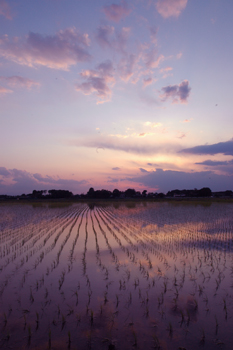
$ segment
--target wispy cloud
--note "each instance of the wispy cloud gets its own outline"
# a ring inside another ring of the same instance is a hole
[[[125,1],[121,1],[121,3],[119,4],[113,4],[106,6],[103,7],[103,11],[108,19],[114,21],[114,22],[118,22],[123,18],[127,16],[131,13],[131,9],[130,9]]]
[[[156,8],[159,14],[164,18],[174,17],[178,17],[185,8],[187,4],[188,0],[158,0],[156,4]]]
[[[216,161],[210,160],[206,160],[202,162],[201,162],[194,163],[200,165],[212,166],[233,165],[233,160],[227,161]]]
[[[155,143],[153,136],[145,142],[144,137],[140,137],[139,135],[135,136],[122,136],[120,137],[116,135],[100,135],[92,137],[80,138],[69,143],[74,146],[81,147],[85,147],[99,149],[99,148],[125,152],[130,153],[141,155],[152,155],[164,153],[173,153],[177,151],[181,147],[177,144],[161,143]]]
[[[19,76],[12,76],[8,77],[0,76],[0,81],[5,82],[8,86],[13,87],[21,87],[25,88],[30,89],[35,86],[40,86],[40,83],[37,82],[33,80]]]
[[[202,155],[206,154],[213,155],[221,153],[225,155],[232,155],[233,157],[233,139],[230,140],[225,142],[220,142],[215,144],[209,145],[201,145],[190,148],[187,148],[179,151],[179,153],[196,154]]]
[[[11,9],[8,3],[4,0],[0,0],[0,15],[1,15],[10,20],[12,19],[12,14]]]
[[[157,39],[158,27],[154,26],[150,27],[149,26],[150,36],[151,42],[155,45],[157,45]]]
[[[158,52],[156,48],[153,48],[144,54],[144,58],[145,66],[149,69],[153,69],[158,68],[161,62],[164,61],[165,57],[162,55],[158,55]]]
[[[99,44],[103,47],[112,47],[112,36],[115,32],[115,28],[113,26],[107,25],[102,25],[97,28],[96,37],[97,40]]]
[[[91,57],[87,50],[90,42],[88,34],[80,34],[76,28],[69,28],[64,30],[61,30],[54,35],[42,35],[38,33],[30,32],[26,38],[15,38],[11,41],[7,35],[0,38],[0,56],[6,59],[22,65],[26,65],[30,67],[44,66],[55,69],[68,70],[70,66],[77,64],[78,62],[89,61]]]
[[[112,170],[117,171],[121,169],[122,168],[117,167],[113,167],[115,168],[112,168]]]
[[[107,61],[99,64],[95,70],[85,70],[80,73],[80,77],[85,80],[83,83],[79,83],[75,85],[76,90],[81,92],[86,95],[89,95],[93,93],[97,95],[97,103],[107,102],[111,99],[112,91],[110,86],[114,85],[115,81],[114,74],[114,69],[111,61]]]
[[[171,85],[161,88],[162,92],[159,97],[160,97],[161,101],[164,102],[168,99],[170,98],[172,99],[172,103],[180,103],[182,104],[187,103],[188,98],[190,94],[191,89],[189,86],[189,82],[186,80],[185,80],[178,85]]]
[[[173,75],[171,72],[173,69],[172,67],[168,67],[160,69],[159,73],[160,72],[162,75],[163,73],[162,78],[166,79],[164,78],[166,78]]]
[[[125,53],[127,42],[131,32],[131,29],[128,27],[123,27],[120,31],[116,31],[114,27],[109,25],[102,25],[97,28],[95,37],[100,46],[104,48],[110,48],[120,52]]]
[[[0,96],[1,94],[12,93],[13,91],[4,87],[0,86]]]
[[[143,78],[143,87],[147,87],[147,86],[152,84],[154,80],[152,77],[145,77],[147,78]]]
[[[130,55],[125,55],[120,61],[117,68],[120,77],[123,81],[127,82],[132,78],[137,76],[139,68],[138,66],[139,58],[137,55],[133,54],[128,54]],[[135,78],[137,79],[133,81],[135,81],[139,78]]]

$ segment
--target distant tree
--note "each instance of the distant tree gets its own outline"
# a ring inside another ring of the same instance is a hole
[[[103,190],[99,190],[95,191],[94,196],[94,198],[110,198],[112,194],[111,191],[106,190],[102,189]]]
[[[142,196],[145,197],[147,196],[147,190],[143,190],[142,192]]]
[[[114,189],[112,195],[113,193],[113,197],[115,197],[113,198],[120,197],[121,193],[122,192],[117,189]]]
[[[159,198],[164,198],[165,196],[165,194],[163,193],[158,193],[157,196]]]
[[[129,189],[131,188],[127,189],[124,193],[125,193],[125,197],[131,197],[129,198],[134,197],[135,197],[136,193],[135,189]]]
[[[71,198],[73,195],[73,193],[67,190],[59,190],[51,189],[53,190],[49,190],[48,193],[50,198],[55,198],[53,199],[62,198]]]
[[[212,191],[209,189],[211,188],[205,187],[197,191],[198,198],[199,197],[210,197],[212,195]]]
[[[33,198],[42,198],[44,190],[43,192],[43,190],[37,191],[38,190],[33,190],[32,194]]]
[[[226,196],[232,196],[233,192],[230,190],[226,190],[225,193]]]
[[[91,187],[87,193],[87,196],[90,198],[94,198],[95,192],[95,191],[93,187]]]

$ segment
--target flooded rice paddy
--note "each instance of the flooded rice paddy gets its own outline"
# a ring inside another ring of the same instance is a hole
[[[233,203],[194,203],[170,202],[152,203],[138,203],[87,204],[81,203],[61,205],[57,204],[0,204],[0,349],[6,349],[158,349],[232,349],[233,339]]]

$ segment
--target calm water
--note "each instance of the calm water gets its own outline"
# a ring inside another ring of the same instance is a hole
[[[232,349],[233,333],[233,205],[228,203],[197,204],[167,203],[144,203],[134,203],[101,205],[73,204],[63,206],[58,204],[25,205],[19,203],[14,205],[0,205],[0,349],[135,349],[198,349]]]

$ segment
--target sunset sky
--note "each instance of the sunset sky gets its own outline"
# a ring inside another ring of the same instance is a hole
[[[95,189],[124,190],[131,188],[165,193],[173,189],[188,189],[210,187],[213,191],[233,189],[233,110],[232,106],[233,56],[233,0],[146,0],[123,1],[95,0],[0,0],[0,194],[20,194],[43,189],[66,189],[75,193],[86,193],[91,186]]]

